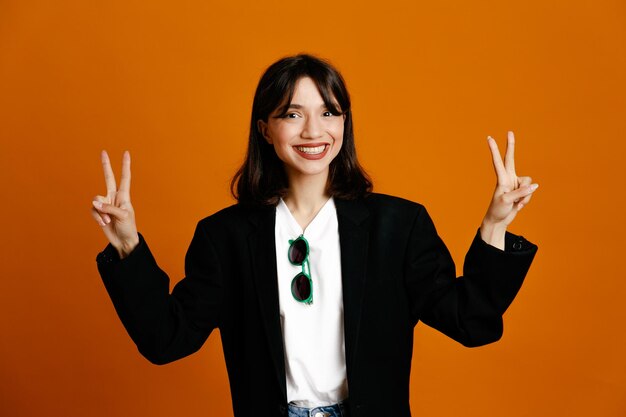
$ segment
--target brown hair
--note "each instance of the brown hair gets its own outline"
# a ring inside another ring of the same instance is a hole
[[[281,197],[287,194],[289,183],[282,162],[277,156],[272,145],[267,143],[258,128],[258,119],[267,122],[269,115],[282,106],[280,112],[284,112],[291,101],[297,81],[303,77],[310,77],[316,85],[329,111],[335,114],[345,114],[343,144],[339,153],[330,164],[327,191],[332,196],[344,199],[355,199],[363,197],[372,191],[372,181],[358,162],[355,148],[350,98],[342,76],[333,66],[324,60],[307,54],[299,54],[280,59],[269,67],[261,77],[254,96],[247,153],[243,163],[234,176],[231,182],[231,192],[239,203],[248,204],[276,205]]]

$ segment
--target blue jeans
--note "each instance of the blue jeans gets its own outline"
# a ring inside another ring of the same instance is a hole
[[[348,417],[347,403],[344,401],[337,404],[312,408],[305,408],[296,406],[292,404],[288,404],[288,417]]]

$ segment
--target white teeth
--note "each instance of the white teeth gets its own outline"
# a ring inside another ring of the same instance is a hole
[[[320,145],[322,146],[312,147],[300,146],[296,146],[295,148],[300,151],[307,154],[319,154],[323,152],[326,146],[327,145]]]

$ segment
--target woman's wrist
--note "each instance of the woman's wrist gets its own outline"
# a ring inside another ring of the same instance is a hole
[[[120,257],[120,259],[123,259],[127,257],[136,247],[139,243],[139,238],[137,235],[136,239],[130,242],[124,243],[120,248],[116,248],[118,253]]]
[[[480,233],[482,240],[488,244],[497,248],[501,250],[505,250],[505,237],[507,229],[507,225],[500,223],[493,223],[483,220],[483,221],[480,227]]]

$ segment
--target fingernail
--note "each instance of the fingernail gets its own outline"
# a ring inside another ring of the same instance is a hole
[[[523,204],[519,204],[518,207],[518,211],[522,209],[524,206]]]
[[[534,191],[538,188],[538,184],[533,184],[530,186],[530,190],[532,191]]]
[[[105,218],[104,219],[105,223],[108,224],[109,224],[111,220],[110,219],[108,216]]]
[[[98,201],[92,201],[93,204],[96,208],[101,209],[102,207],[102,203]]]

